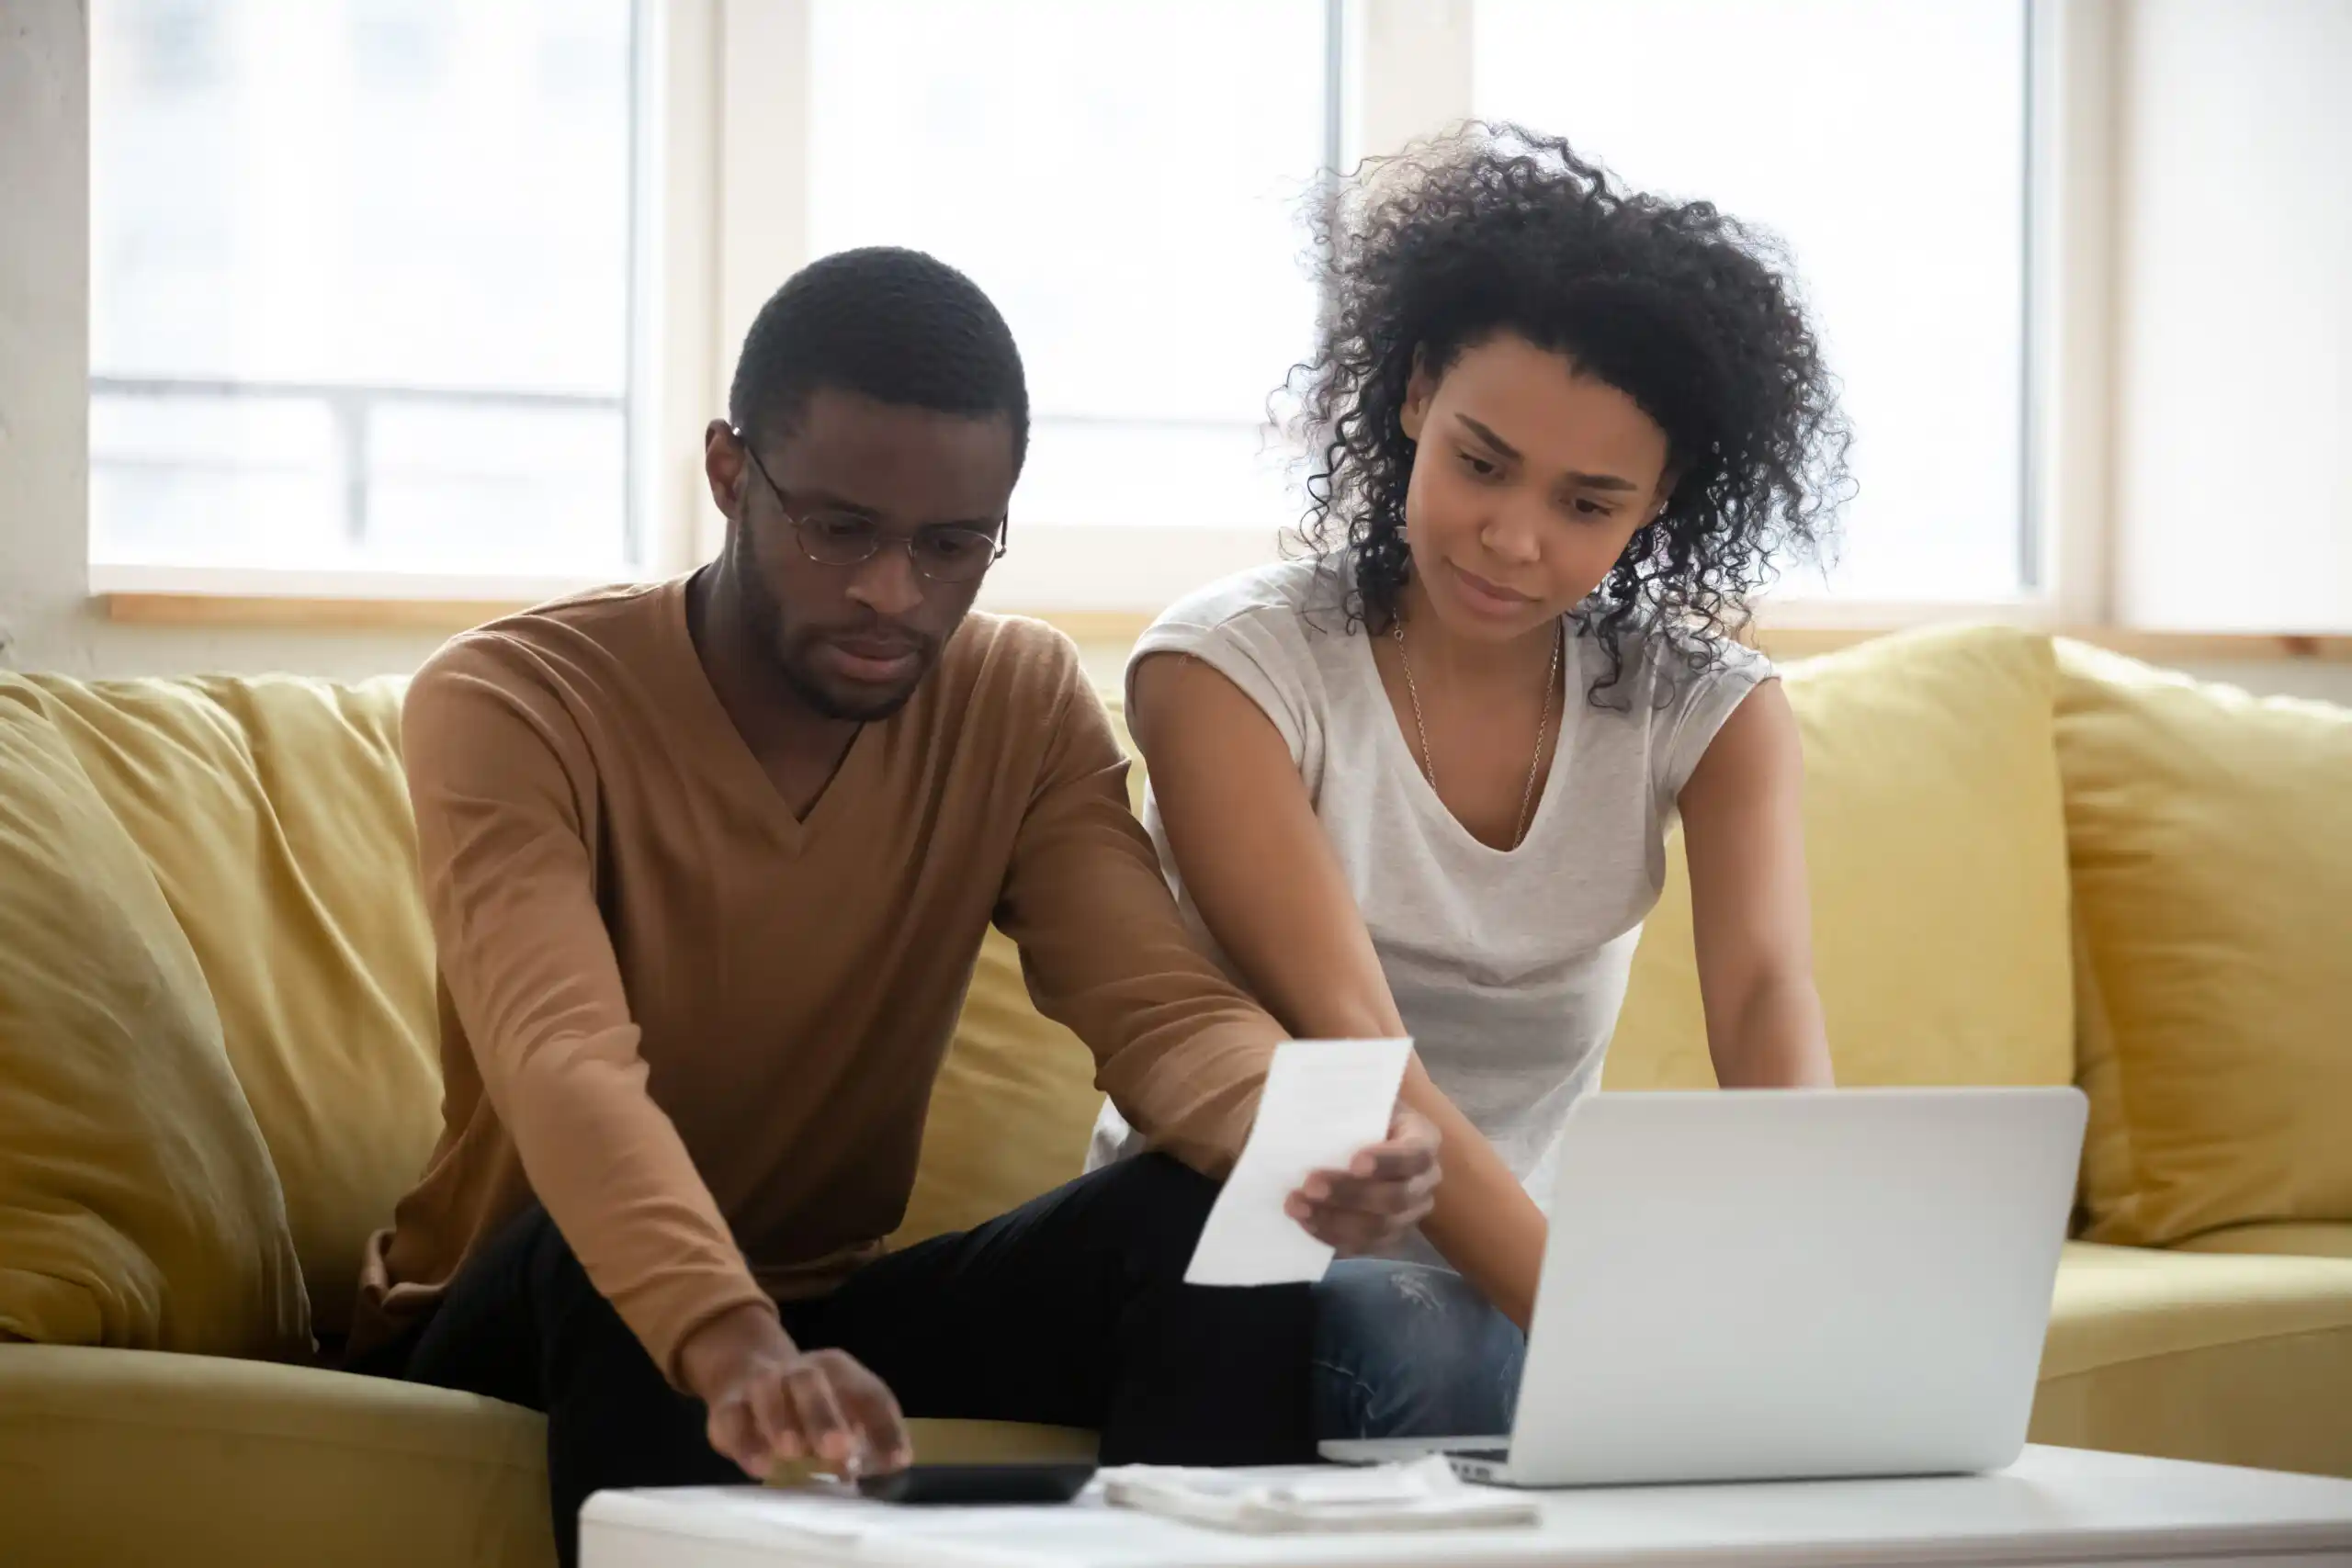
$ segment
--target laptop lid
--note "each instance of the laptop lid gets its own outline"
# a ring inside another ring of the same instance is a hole
[[[1550,1229],[1510,1455],[1515,1481],[1566,1484],[1962,1472],[2004,1468],[2021,1452],[2077,1170],[2087,1102],[2074,1088],[1600,1093],[1576,1105],[1561,1135]]]

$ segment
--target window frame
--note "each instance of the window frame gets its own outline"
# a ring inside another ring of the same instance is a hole
[[[718,550],[725,529],[702,477],[702,421],[723,407],[734,348],[775,283],[807,262],[809,0],[638,0],[636,321],[633,328],[630,479],[643,573],[685,571]],[[2016,0],[2027,9],[2026,237],[2020,592],[1996,600],[1913,603],[1775,597],[1758,604],[1758,627],[1846,631],[1935,622],[1990,620],[2045,628],[2109,626],[2113,617],[2109,390],[2113,377],[2114,0]],[[982,606],[1107,626],[1143,625],[1184,587],[1267,561],[1279,544],[1259,528],[1029,524],[982,589]],[[1331,0],[1337,145],[1344,162],[1469,113],[1476,0]],[[593,584],[560,572],[535,580],[401,572],[288,573],[260,569],[93,566],[94,592],[477,605],[528,600]]]

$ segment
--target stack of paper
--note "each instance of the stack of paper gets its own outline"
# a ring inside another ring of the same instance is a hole
[[[1211,1527],[1257,1533],[1521,1526],[1538,1523],[1538,1509],[1529,1498],[1463,1483],[1442,1455],[1406,1463],[1302,1474],[1279,1480],[1253,1479],[1220,1470],[1133,1466],[1105,1470],[1100,1476],[1102,1498],[1109,1504]]]

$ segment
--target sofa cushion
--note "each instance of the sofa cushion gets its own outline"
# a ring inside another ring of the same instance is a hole
[[[2092,1240],[2160,1246],[2227,1225],[2290,1221],[2352,1222],[2352,955],[2345,919],[2352,905],[2352,711],[2289,699],[2266,699],[2155,670],[2110,653],[2064,641],[2056,723],[2075,896],[2096,1006],[2084,1009],[2083,1083],[2093,1102],[2086,1190]]]
[[[545,1421],[529,1410],[447,1390],[318,1370],[182,1356],[0,1345],[0,1563],[172,1563],[177,1568],[540,1568],[554,1562],[544,1462]],[[931,1463],[1091,1461],[1097,1449],[1092,1434],[1067,1428],[972,1420],[909,1420],[917,1459]]]
[[[305,1301],[278,1179],[228,1058],[198,964],[139,851],[108,811],[55,724],[44,693],[22,679],[0,674],[0,1339],[169,1348],[263,1357],[307,1354],[310,1339]]]
[[[1852,1085],[2063,1084],[2075,1076],[2065,844],[2051,714],[2055,671],[2048,639],[2003,627],[1970,627],[1897,635],[1783,669],[1785,689],[1801,728],[1805,758],[1805,819],[1817,981],[1839,1082]],[[1606,1089],[1692,1089],[1713,1084],[1693,951],[1687,865],[1679,831],[1669,845],[1666,886],[1637,947],[1626,1001],[1603,1069]]]
[[[439,1128],[440,1087],[432,942],[415,874],[413,828],[396,741],[401,683],[386,680],[352,687],[287,677],[83,682],[40,679],[62,728],[109,809],[141,850],[204,972],[229,1054],[279,1174],[318,1327],[331,1336],[347,1328],[362,1245],[420,1172]]]
[[[2352,1259],[2306,1257],[2211,1256],[2069,1243],[2059,1275],[2030,1433],[2037,1442],[2352,1477]]]
[[[24,1495],[0,1509],[0,1562],[168,1562],[192,1568],[335,1563],[344,1568],[538,1568],[555,1562],[544,1471],[544,1421],[529,1411],[452,1391],[324,1371],[206,1358],[0,1345],[0,1478],[27,1477]]]
[[[2210,1232],[2177,1244],[2176,1250],[2186,1252],[2300,1256],[2352,1259],[2352,1223],[2287,1223],[2250,1224]]]

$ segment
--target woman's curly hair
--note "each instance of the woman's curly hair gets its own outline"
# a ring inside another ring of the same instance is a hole
[[[1747,623],[1747,597],[1789,559],[1820,552],[1847,491],[1848,430],[1781,243],[1703,202],[1677,203],[1630,191],[1563,141],[1511,124],[1476,123],[1363,166],[1315,219],[1327,310],[1316,356],[1291,373],[1296,424],[1309,453],[1308,509],[1299,535],[1315,555],[1353,567],[1344,604],[1350,628],[1387,629],[1410,571],[1404,513],[1415,448],[1399,423],[1417,362],[1440,376],[1463,351],[1501,332],[1567,355],[1583,371],[1628,394],[1666,433],[1673,486],[1662,513],[1644,527],[1574,617],[1603,649],[1609,668],[1589,693],[1594,703],[1623,676],[1626,635],[1664,637],[1695,674],[1721,655],[1707,633],[1735,637]]]

